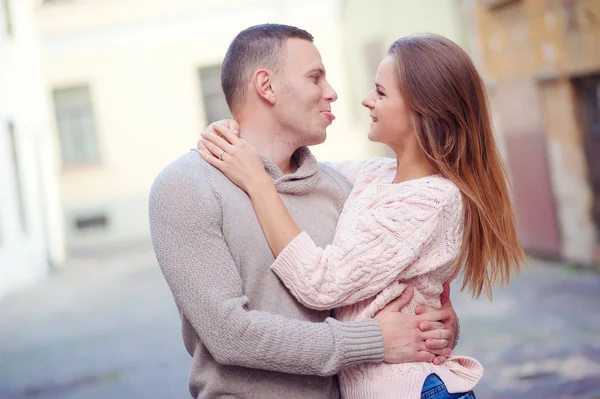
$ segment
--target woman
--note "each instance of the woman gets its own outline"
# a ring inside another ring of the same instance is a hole
[[[376,159],[332,165],[354,184],[340,217],[333,245],[319,249],[307,234],[299,228],[288,213],[264,168],[258,153],[229,130],[220,132],[236,150],[223,160],[216,156],[224,153],[216,140],[203,142],[202,157],[221,171],[248,193],[269,244],[276,258],[272,268],[296,298],[306,306],[317,309],[335,309],[336,317],[344,321],[371,317],[410,285],[415,288],[414,300],[402,312],[413,313],[417,305],[439,306],[443,282],[463,274],[463,285],[477,298],[483,291],[491,298],[492,285],[507,283],[512,272],[517,272],[525,257],[517,237],[505,172],[495,145],[483,83],[468,55],[452,41],[437,35],[404,37],[393,43],[378,69],[375,88],[362,102],[372,117],[369,139],[389,146],[396,154],[396,160]],[[481,377],[483,369],[475,359],[453,356],[444,363],[362,364],[340,371],[340,386],[343,398],[474,398],[472,390]]]

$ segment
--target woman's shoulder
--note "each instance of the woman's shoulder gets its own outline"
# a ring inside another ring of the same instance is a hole
[[[443,197],[447,199],[457,198],[461,198],[461,192],[458,186],[453,182],[447,178],[442,176],[440,173],[436,175],[432,176],[428,183],[430,189],[439,193]]]
[[[396,185],[395,189],[389,192],[390,197],[398,201],[414,203],[423,203],[423,205],[428,205],[434,208],[451,207],[462,207],[462,197],[460,189],[450,180],[444,177],[440,174],[433,175],[407,181]]]
[[[459,194],[460,190],[456,184],[449,179],[439,173],[429,176],[427,176],[421,179],[416,179],[414,183],[420,184],[422,187],[427,188],[443,196],[454,195]]]
[[[370,158],[362,162],[361,168],[358,172],[357,180],[365,181],[370,181],[379,180],[383,178],[388,178],[390,174],[395,174],[397,162],[394,158],[376,157],[374,158]]]
[[[392,169],[395,171],[397,163],[396,158],[380,157],[374,157],[363,161],[363,164],[361,170],[362,173],[376,172],[384,170]]]

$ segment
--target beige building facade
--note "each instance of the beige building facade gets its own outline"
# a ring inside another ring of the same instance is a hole
[[[375,70],[388,45],[399,36],[417,32],[432,31],[443,34],[464,45],[460,19],[453,0],[392,1],[324,0],[233,0],[214,1],[180,0],[79,0],[75,1],[48,1],[39,8],[37,18],[42,44],[42,54],[48,97],[52,104],[56,136],[59,140],[62,164],[60,178],[68,245],[72,250],[99,245],[125,243],[148,239],[147,196],[153,180],[162,167],[195,145],[201,130],[212,120],[229,116],[219,84],[219,67],[228,45],[237,33],[250,25],[273,22],[296,25],[311,32],[322,55],[329,80],[340,96],[332,108],[337,118],[328,131],[327,143],[313,148],[315,155],[322,160],[358,159],[385,153],[384,149],[367,141],[368,113],[359,103],[372,88]]]

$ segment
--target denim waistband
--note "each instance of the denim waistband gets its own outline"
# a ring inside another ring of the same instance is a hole
[[[444,385],[443,381],[435,374],[430,374],[426,379],[423,386],[422,393],[426,393],[428,391]]]
[[[423,386],[422,392],[421,399],[435,399],[475,399],[475,396],[473,392],[452,394],[448,393],[445,385],[441,379],[435,374],[430,374],[426,379]]]

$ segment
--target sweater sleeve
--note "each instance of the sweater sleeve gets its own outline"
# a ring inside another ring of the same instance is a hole
[[[342,323],[331,318],[320,324],[291,319],[261,311],[248,309],[249,299],[244,295],[242,279],[230,253],[222,232],[222,210],[218,196],[211,184],[211,171],[200,157],[195,156],[165,168],[156,179],[150,192],[150,225],[153,244],[160,267],[178,306],[195,330],[200,339],[219,363],[298,374],[319,375],[332,375],[342,368],[365,362],[378,362],[383,360],[383,345],[381,332],[376,321]]]
[[[400,196],[398,191],[379,200],[352,222],[352,227],[347,231],[338,231],[333,244],[320,249],[304,231],[285,248],[272,265],[274,271],[297,299],[306,306],[315,309],[327,309],[353,304],[377,294],[396,280],[410,277],[433,270],[441,262],[432,262],[429,269],[416,272],[411,267],[436,236],[445,233],[439,228],[445,228],[444,215],[460,213],[460,194],[456,188],[451,194],[432,191],[427,194],[418,189],[412,191],[407,187]],[[441,248],[440,253],[446,252]]]

